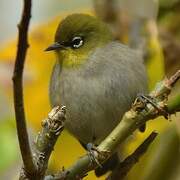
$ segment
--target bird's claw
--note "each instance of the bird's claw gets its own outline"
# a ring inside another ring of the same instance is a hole
[[[146,104],[149,103],[156,109],[157,109],[157,111],[161,113],[166,119],[168,119],[168,115],[169,116],[167,112],[161,107],[157,104],[155,99],[153,97],[144,95],[139,93],[137,96],[138,102],[139,100],[142,104],[143,102],[144,109],[147,110],[147,108]]]
[[[100,154],[100,152],[94,144],[90,143],[87,144],[88,155],[92,164],[93,163],[95,162],[99,167],[102,167],[101,163],[99,162],[97,158],[98,154]]]

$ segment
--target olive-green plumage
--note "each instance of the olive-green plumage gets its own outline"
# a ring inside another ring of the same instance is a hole
[[[147,83],[145,68],[140,53],[137,52],[118,42],[113,41],[111,32],[105,24],[99,20],[88,15],[80,14],[73,14],[63,20],[58,27],[55,37],[55,44],[49,47],[47,50],[56,50],[57,60],[53,70],[50,85],[50,98],[52,106],[61,105],[67,105],[67,118],[65,126],[78,140],[84,144],[91,142],[95,144],[98,144],[108,135],[121,119],[124,113],[129,109],[137,94],[138,93],[142,93],[146,91]]]

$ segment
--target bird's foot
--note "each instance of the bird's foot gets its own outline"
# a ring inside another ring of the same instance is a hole
[[[101,163],[98,161],[97,156],[101,153],[96,146],[92,143],[88,143],[86,147],[88,152],[88,155],[90,159],[91,163],[95,163],[100,167],[102,167]]]
[[[143,110],[143,107],[146,111],[147,109],[147,103],[149,103],[160,113],[167,119],[168,119],[169,115],[161,106],[160,107],[158,103],[157,105],[156,99],[151,96],[147,95],[148,96],[139,93],[137,96],[137,98],[135,102],[135,104],[138,100],[139,101],[143,104],[141,107]]]

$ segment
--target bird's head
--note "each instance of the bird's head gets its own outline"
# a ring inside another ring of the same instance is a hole
[[[106,44],[112,40],[112,34],[107,25],[98,19],[89,15],[81,14],[73,14],[68,16],[59,24],[55,36],[55,42],[46,49],[46,51],[50,51],[53,50],[56,52],[58,59],[61,63],[62,64],[67,67],[70,67],[82,64],[88,57],[90,53],[98,47],[100,47]]]

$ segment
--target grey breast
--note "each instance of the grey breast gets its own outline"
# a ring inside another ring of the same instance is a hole
[[[66,127],[74,136],[84,143],[92,142],[97,144],[101,141],[108,135],[121,119],[124,113],[129,109],[137,94],[145,92],[147,88],[147,79],[144,65],[140,55],[126,46],[116,42],[111,42],[111,43],[102,48],[97,48],[88,58],[87,62],[77,68],[67,69],[61,69],[58,63],[55,66],[52,74],[50,86],[50,98],[52,106],[59,105],[67,105],[67,114]]]

